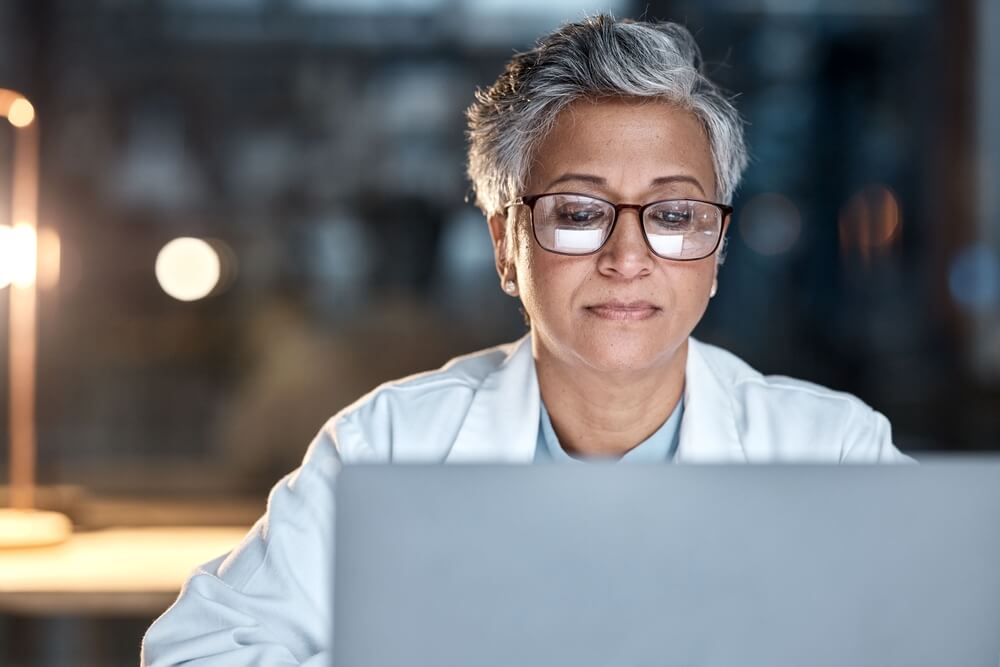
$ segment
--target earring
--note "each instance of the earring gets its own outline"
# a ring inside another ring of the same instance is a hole
[[[715,298],[713,297],[717,295],[718,285],[717,280],[714,280],[710,291],[710,298]]]
[[[504,285],[504,291],[508,294],[514,296],[517,292],[517,286],[514,280],[507,280]]]

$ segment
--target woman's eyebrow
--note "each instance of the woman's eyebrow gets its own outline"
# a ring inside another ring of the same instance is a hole
[[[700,191],[704,197],[705,192],[703,187],[697,179],[691,176],[683,175],[673,175],[671,176],[661,177],[651,180],[650,187],[676,183],[687,183],[693,185]]]
[[[570,181],[579,181],[591,183],[597,185],[605,185],[607,180],[600,176],[577,173],[566,173],[551,181],[545,188],[546,191],[558,184]]]
[[[605,178],[598,176],[589,174],[575,173],[572,172],[561,175],[547,185],[544,190],[549,190],[554,186],[558,184],[570,181],[577,181],[590,183],[596,185],[604,186],[608,183]],[[697,179],[691,176],[685,175],[672,175],[653,179],[650,183],[650,187],[654,187],[678,183],[687,183],[695,186],[704,196],[705,190]]]

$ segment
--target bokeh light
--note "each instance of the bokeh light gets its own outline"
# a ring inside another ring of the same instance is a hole
[[[898,200],[892,190],[882,184],[874,184],[862,188],[849,199],[841,210],[838,225],[841,248],[845,255],[856,251],[866,265],[875,254],[886,254],[893,245],[901,239],[902,223]]]
[[[12,280],[12,263],[10,258],[12,249],[11,245],[12,227],[0,224],[0,289],[9,286]]]
[[[155,265],[155,274],[162,289],[170,296],[181,301],[193,301],[209,296],[219,283],[222,272],[220,256],[210,243],[202,239],[190,237],[180,237],[169,242],[159,251]]]
[[[761,255],[770,256],[786,253],[794,247],[801,234],[801,215],[795,204],[785,196],[775,193],[763,193],[752,198],[742,209],[739,221],[736,226],[748,247]]]
[[[31,103],[26,99],[22,97],[17,99],[12,102],[8,110],[7,117],[10,123],[16,127],[21,128],[25,127],[31,124],[35,117],[35,110]]]
[[[38,230],[38,238],[37,242],[38,256],[37,278],[40,288],[52,288],[59,282],[61,265],[61,242],[58,234],[54,229],[45,227]]]
[[[34,282],[36,273],[37,253],[37,242],[35,229],[30,225],[24,223],[13,226],[0,226],[0,288],[6,287],[12,284],[19,286],[29,286]]]
[[[982,244],[972,244],[959,252],[954,258],[949,268],[948,279],[949,290],[954,301],[966,310],[976,313],[990,310],[1000,304],[1000,259],[992,249]]]

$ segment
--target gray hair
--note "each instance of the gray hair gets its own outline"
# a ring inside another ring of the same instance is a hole
[[[748,160],[743,134],[743,123],[733,104],[702,72],[702,58],[698,47],[687,28],[672,22],[651,23],[617,19],[608,15],[599,15],[568,24],[542,39],[533,50],[515,54],[497,80],[487,90],[477,89],[475,102],[468,108],[468,171],[475,193],[475,202],[488,215],[502,211],[504,204],[522,192],[534,150],[550,130],[559,112],[575,100],[609,97],[662,98],[692,112],[702,122],[710,142],[718,197],[725,203],[730,204]]]

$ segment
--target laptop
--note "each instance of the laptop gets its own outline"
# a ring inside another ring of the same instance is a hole
[[[1000,663],[1000,461],[960,459],[913,466],[729,465],[689,466],[477,466],[355,465],[341,471],[337,485],[333,653],[337,667],[505,667],[562,666],[723,667],[928,666],[997,667]]]

